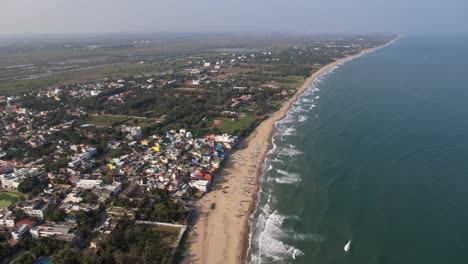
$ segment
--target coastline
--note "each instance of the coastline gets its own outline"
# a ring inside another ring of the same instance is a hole
[[[249,224],[249,220],[256,210],[261,191],[260,186],[264,168],[264,162],[273,146],[273,137],[276,132],[276,123],[286,117],[294,102],[308,89],[315,79],[331,68],[350,60],[364,55],[392,44],[403,36],[399,36],[393,40],[381,46],[364,50],[360,53],[342,58],[323,66],[306,79],[300,88],[296,90],[293,96],[284,102],[279,110],[273,113],[256,127],[249,136],[242,141],[227,162],[226,166],[222,169],[213,191],[207,194],[199,203],[200,216],[189,237],[191,244],[190,250],[184,263],[245,263],[248,258],[251,228]],[[216,201],[216,209],[210,209],[210,204]],[[224,193],[221,184],[229,186]]]

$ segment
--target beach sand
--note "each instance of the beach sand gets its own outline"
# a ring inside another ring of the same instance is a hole
[[[257,127],[252,132],[249,136],[240,142],[236,149],[229,157],[227,162],[216,180],[214,190],[207,194],[199,202],[199,217],[189,236],[190,248],[186,254],[184,263],[211,264],[218,264],[245,263],[249,244],[249,236],[250,230],[248,222],[249,217],[255,209],[258,192],[258,181],[262,171],[262,165],[271,146],[272,137],[275,132],[275,123],[285,117],[292,104],[311,84],[313,80],[329,69],[349,59],[363,55],[379,48],[374,48],[362,52],[356,55],[337,60],[321,68],[310,76],[291,98],[284,102],[280,110],[272,114]],[[209,209],[212,202],[216,203],[215,209]],[[228,186],[223,193],[222,185]],[[386,45],[392,44],[395,40]]]

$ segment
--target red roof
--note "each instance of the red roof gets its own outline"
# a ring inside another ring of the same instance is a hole
[[[20,227],[21,226],[25,224],[26,224],[31,228],[35,226],[36,222],[31,220],[25,219],[21,220],[16,223],[16,226]]]

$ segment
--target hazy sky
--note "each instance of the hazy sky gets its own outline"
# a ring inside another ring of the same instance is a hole
[[[23,33],[27,32],[38,33],[123,32],[219,32],[228,31],[307,32],[421,32],[468,31],[468,0],[0,0],[1,13],[0,18],[0,34]]]

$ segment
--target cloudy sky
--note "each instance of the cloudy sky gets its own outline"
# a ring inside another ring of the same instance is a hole
[[[425,32],[468,31],[468,0],[462,0],[0,0],[1,13],[0,18],[0,34],[31,33],[81,33],[104,32],[308,32]]]

